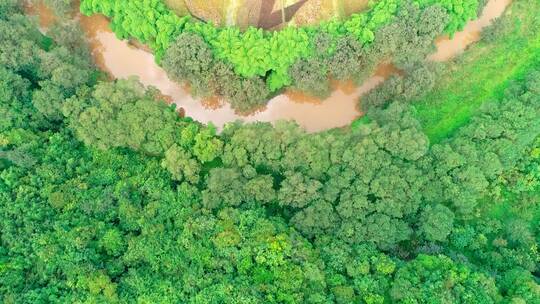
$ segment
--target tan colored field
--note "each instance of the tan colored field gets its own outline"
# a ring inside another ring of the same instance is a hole
[[[266,28],[274,28],[286,23],[290,23],[299,25],[314,24],[322,20],[327,20],[333,18],[343,18],[355,12],[361,11],[367,7],[368,0],[165,0],[169,7],[175,10],[180,16],[189,13],[203,20],[210,21],[220,25],[237,25],[241,27],[246,27],[250,25]]]
[[[164,0],[167,5],[168,6],[172,9],[179,15],[184,15],[189,13],[187,7],[184,0]]]

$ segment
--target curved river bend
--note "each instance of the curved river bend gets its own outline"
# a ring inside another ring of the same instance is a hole
[[[370,78],[359,87],[355,87],[351,85],[339,85],[328,99],[322,101],[307,97],[297,93],[290,92],[277,96],[270,100],[265,109],[249,116],[242,116],[235,113],[227,103],[209,105],[192,97],[186,89],[169,79],[164,70],[157,65],[152,54],[144,50],[131,45],[126,41],[118,40],[109,28],[107,19],[100,15],[94,15],[90,17],[82,16],[78,17],[89,41],[93,56],[97,65],[113,77],[119,79],[137,76],[144,85],[157,87],[166,98],[184,110],[187,116],[203,123],[211,122],[219,128],[228,122],[239,120],[247,122],[261,121],[266,122],[273,122],[279,120],[294,120],[309,132],[314,132],[332,128],[345,126],[361,115],[357,107],[360,96],[375,87],[397,71],[391,65],[381,65],[374,76]],[[437,40],[437,52],[428,58],[434,61],[445,61],[464,51],[469,44],[479,41],[481,30],[502,14],[512,0],[490,0],[484,9],[480,18],[467,24],[463,31],[455,34],[453,38],[443,37]],[[39,15],[41,26],[45,28],[53,21],[51,14],[43,5],[28,8],[29,13]]]

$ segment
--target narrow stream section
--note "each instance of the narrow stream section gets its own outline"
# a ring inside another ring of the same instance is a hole
[[[511,2],[511,0],[490,0],[484,8],[481,16],[479,19],[469,22],[461,32],[457,32],[451,40],[448,36],[437,39],[437,52],[429,57],[429,60],[437,61],[439,62],[448,60],[463,52],[469,45],[480,40],[482,30],[493,22],[493,20],[502,15]]]
[[[242,116],[235,113],[227,103],[209,105],[197,99],[193,98],[185,88],[169,79],[164,70],[157,65],[152,54],[131,45],[126,41],[119,40],[109,28],[107,19],[100,15],[94,15],[90,17],[79,16],[80,22],[88,38],[94,59],[98,67],[109,73],[112,77],[120,79],[136,76],[144,85],[156,87],[172,102],[185,111],[186,115],[203,123],[211,122],[220,129],[226,123],[238,120],[249,122],[259,121],[272,122],[279,120],[294,120],[309,132],[314,132],[332,128],[345,126],[361,115],[357,107],[360,96],[375,87],[397,71],[391,65],[381,65],[374,76],[370,78],[359,87],[355,87],[351,85],[339,85],[329,98],[323,101],[310,98],[298,93],[288,92],[271,99],[265,109],[249,116]],[[455,34],[453,38],[443,37],[437,41],[437,52],[428,58],[432,61],[445,61],[464,51],[468,45],[479,40],[481,30],[504,12],[512,0],[490,0],[479,19],[468,23],[463,31]],[[29,13],[40,15],[40,23],[41,27],[47,27],[52,20],[50,12],[43,5],[29,8]]]

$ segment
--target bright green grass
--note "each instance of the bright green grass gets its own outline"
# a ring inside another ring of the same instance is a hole
[[[452,135],[454,131],[468,122],[470,118],[484,102],[499,99],[511,81],[522,78],[531,68],[540,64],[540,0],[516,0],[507,10],[503,18],[509,18],[514,26],[513,30],[494,41],[487,42],[481,41],[470,48],[463,56],[447,64],[447,70],[433,90],[427,96],[416,102],[417,116],[432,143],[436,143]]]

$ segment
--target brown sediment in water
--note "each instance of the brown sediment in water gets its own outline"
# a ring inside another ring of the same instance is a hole
[[[393,75],[398,75],[403,76],[404,72],[401,70],[395,67],[393,64],[389,63],[384,63],[380,65],[379,65],[375,73],[375,75],[385,78],[387,78]]]
[[[169,104],[173,104],[174,102],[173,98],[171,96],[165,95],[159,91],[157,92],[160,92],[156,95],[157,99],[162,100],[166,103]]]
[[[128,41],[130,45],[135,47],[135,48],[143,50],[150,53],[152,52],[152,50],[149,46],[142,43],[134,39],[131,39]]]
[[[118,40],[109,28],[109,21],[101,15],[78,16],[81,25],[88,39],[96,65],[108,73],[111,77],[120,79],[137,76],[144,85],[156,87],[169,102],[174,102],[181,111],[194,119],[203,123],[211,122],[219,128],[228,122],[239,120],[250,122],[258,121],[269,122],[280,120],[294,120],[309,132],[313,132],[348,125],[352,121],[362,115],[358,108],[360,96],[378,85],[391,75],[401,73],[391,65],[385,64],[379,66],[373,77],[366,80],[361,86],[356,86],[352,81],[333,84],[338,87],[327,100],[320,101],[290,90],[271,99],[265,108],[257,110],[249,116],[237,114],[228,103],[223,103],[218,99],[212,99],[202,102],[192,97],[185,85],[178,84],[170,80],[163,69],[156,65],[153,54],[135,47],[126,41]],[[445,60],[463,51],[467,45],[478,39],[480,30],[503,12],[511,0],[490,0],[480,18],[468,24],[463,32],[457,33],[452,40],[442,39],[437,41],[438,51],[429,58],[432,60]],[[40,15],[40,24],[48,24],[52,12],[41,6],[35,6],[27,11]]]
[[[201,102],[203,106],[207,109],[214,110],[218,109],[224,106],[225,102],[219,97],[217,96],[213,96],[211,97],[207,97],[202,99]]]
[[[343,92],[348,95],[353,94],[355,94],[354,93],[358,87],[359,86],[355,84],[353,80],[348,80],[342,81],[344,80],[339,80],[331,79],[330,81],[331,87],[333,91],[337,91],[338,90]]]
[[[126,73],[122,73],[115,67],[126,67],[130,65],[139,65],[145,62],[137,61],[141,58],[133,58],[130,54],[138,48],[127,42],[118,40],[115,35],[109,28],[109,22],[105,16],[101,15],[94,15],[90,16],[78,15],[79,22],[86,36],[91,52],[92,56],[97,67],[106,72],[113,78],[122,78],[133,75],[138,76],[137,74],[131,74],[129,69],[126,69]],[[106,55],[111,52],[117,52],[126,54],[126,56],[116,56],[114,61],[107,60]]]
[[[241,120],[245,120],[250,118],[248,117],[253,117],[261,113],[264,113],[267,109],[268,104],[261,104],[263,105],[256,106],[250,109],[246,110],[233,109],[234,114],[238,116]],[[224,103],[227,104],[228,106],[228,103]]]
[[[282,94],[284,95],[292,101],[296,103],[301,103],[318,105],[322,103],[323,101],[319,98],[312,96],[306,94],[300,91],[292,89],[288,89]]]
[[[354,94],[358,90],[358,85],[352,80],[339,80],[331,79],[330,81],[331,87],[333,91],[339,90],[343,92],[348,95]],[[383,63],[378,65],[373,73],[373,77],[380,77],[385,79],[393,75],[403,75],[403,71],[398,69],[391,63]]]
[[[190,83],[184,82],[185,83],[181,83],[180,85],[185,92],[190,95],[192,95],[192,88]]]

